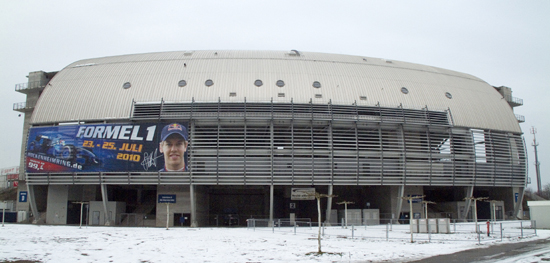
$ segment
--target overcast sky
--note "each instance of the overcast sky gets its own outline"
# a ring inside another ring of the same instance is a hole
[[[22,135],[23,116],[12,110],[14,103],[25,101],[26,96],[15,91],[15,84],[27,82],[27,73],[34,71],[59,71],[69,64],[80,59],[127,54],[167,51],[196,50],[292,50],[344,54],[391,59],[445,68],[474,75],[494,86],[507,86],[512,88],[514,97],[523,98],[524,106],[515,108],[516,114],[524,115],[526,120],[521,126],[524,133],[529,155],[529,172],[532,182],[529,188],[536,189],[532,126],[536,126],[543,185],[549,183],[550,143],[550,25],[550,0],[518,1],[495,0],[487,1],[370,1],[366,0],[350,1],[253,1],[111,1],[36,1],[24,0],[18,1],[0,0],[0,118],[3,125],[0,141],[0,168],[19,165]]]

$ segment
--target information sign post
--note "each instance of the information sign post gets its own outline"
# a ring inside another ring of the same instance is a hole
[[[2,211],[3,209],[2,214],[2,227],[4,227],[5,215],[5,210],[7,205],[7,201],[3,201],[4,205]]]
[[[167,216],[166,223],[166,230],[170,229],[169,228],[169,217],[170,219],[169,204],[172,203],[176,203],[176,195],[158,195],[158,203],[166,203],[167,211],[166,218]]]
[[[169,204],[171,203],[166,203],[167,211],[166,227],[166,230],[170,229],[169,228],[169,213],[170,215],[169,210]]]

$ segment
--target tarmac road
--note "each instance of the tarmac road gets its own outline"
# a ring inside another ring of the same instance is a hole
[[[416,261],[409,261],[409,263],[438,263],[442,262],[449,263],[462,263],[469,262],[484,263],[497,262],[501,263],[526,262],[521,260],[523,259],[532,258],[530,259],[536,258],[536,261],[531,260],[527,262],[550,262],[550,239],[545,239],[514,243],[509,243],[498,245],[493,245],[486,247],[468,250],[451,254],[435,256]]]

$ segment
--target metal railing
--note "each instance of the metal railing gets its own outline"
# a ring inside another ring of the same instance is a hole
[[[134,226],[139,227],[144,225],[146,214],[140,213],[120,213],[119,217],[117,219],[117,225],[122,226]]]
[[[29,104],[25,102],[18,102],[13,104],[13,110],[21,110],[34,108],[35,104]]]
[[[20,83],[15,85],[15,91],[18,91],[28,89],[28,83],[26,82],[24,83]]]
[[[192,183],[190,173],[150,172],[137,173],[117,172],[106,173],[90,172],[84,173],[27,173],[27,183],[33,185],[54,185],[59,184],[90,185],[106,184],[129,185],[147,185],[170,184],[188,184]]]
[[[308,227],[311,229],[313,225],[310,218],[293,218],[295,219],[287,218],[279,218],[272,221],[268,219],[262,219],[250,218],[246,220],[248,228],[263,227],[276,227],[280,229],[282,227]]]
[[[509,96],[505,96],[505,100],[510,103],[520,106],[523,105],[523,99],[522,99],[515,97]]]
[[[522,123],[525,122],[525,117],[523,115],[515,114],[515,116],[518,121],[518,122]]]
[[[331,238],[349,238],[374,241],[384,241],[395,240],[399,241],[448,242],[497,242],[507,239],[520,239],[532,237],[537,235],[535,221],[512,221],[489,222],[489,230],[487,232],[486,223],[479,222],[476,229],[476,225],[470,222],[466,223],[461,223],[455,222],[449,225],[448,231],[440,234],[438,226],[433,229],[434,225],[427,225],[427,231],[423,233],[415,232],[411,233],[411,226],[407,224],[357,225],[331,224],[331,226],[322,225],[322,233],[323,239],[328,240]],[[313,221],[310,225],[290,224],[278,224],[280,219],[276,219],[270,222],[263,219],[247,219],[247,229],[255,231],[270,231],[274,233],[313,235],[317,235],[318,223]]]
[[[37,89],[44,88],[46,84],[46,83],[39,81],[34,81],[32,82],[20,83],[15,85],[15,91],[21,91],[33,89]]]

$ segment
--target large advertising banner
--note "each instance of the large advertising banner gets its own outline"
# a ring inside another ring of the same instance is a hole
[[[74,125],[47,127],[35,127],[30,129],[26,153],[26,171],[30,173],[55,172],[126,172],[187,171],[187,157],[188,135],[186,124],[174,123],[142,123],[138,124],[110,124]]]

